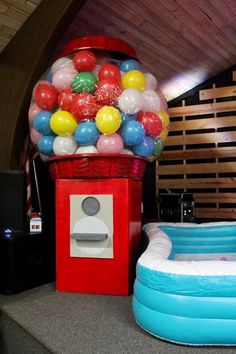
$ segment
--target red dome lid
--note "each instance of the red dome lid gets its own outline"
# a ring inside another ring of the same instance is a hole
[[[75,51],[89,49],[105,50],[108,51],[120,53],[128,56],[132,58],[137,59],[137,54],[133,47],[126,42],[120,39],[110,37],[102,36],[89,36],[87,37],[83,37],[74,39],[67,43],[61,52],[61,56],[65,56]]]

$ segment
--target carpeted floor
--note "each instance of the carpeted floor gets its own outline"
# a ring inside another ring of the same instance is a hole
[[[70,354],[159,354],[231,354],[236,353],[236,347],[190,347],[173,344],[156,339],[138,327],[132,314],[131,303],[132,297],[87,295],[75,293],[57,293],[53,284],[47,284],[40,287],[15,295],[8,296],[0,295],[0,339],[1,343],[0,348],[1,354],[43,354],[47,353]]]

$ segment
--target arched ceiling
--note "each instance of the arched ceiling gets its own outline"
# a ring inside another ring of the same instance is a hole
[[[57,51],[70,39],[87,35],[107,35],[123,39],[133,45],[145,69],[155,75],[164,94],[168,101],[176,97],[203,82],[207,79],[236,64],[236,0],[230,0],[111,0],[88,0],[70,25],[58,44]],[[0,50],[2,51],[22,25],[39,4],[40,0],[8,0],[0,2]]]

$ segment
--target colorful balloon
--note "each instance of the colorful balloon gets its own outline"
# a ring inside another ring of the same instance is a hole
[[[53,149],[53,143],[55,139],[55,136],[50,135],[50,136],[45,135],[41,137],[38,142],[38,148],[41,153],[47,156],[52,156],[54,154]]]
[[[138,113],[137,121],[139,121],[144,127],[146,131],[146,134],[152,137],[156,137],[160,136],[162,129],[162,122],[159,116],[153,112],[148,111],[144,112],[142,111]]]
[[[40,107],[34,102],[32,103],[31,103],[28,111],[28,115],[30,128],[32,127],[34,118],[38,112],[42,111]]]
[[[79,71],[83,71],[83,72],[87,71],[91,71],[95,68],[96,64],[96,57],[92,51],[86,50],[82,50],[76,53],[75,54],[72,60],[73,60],[74,67]]]
[[[126,114],[123,112],[121,112],[122,120],[122,125],[129,121],[134,120],[138,119],[137,118],[137,114]]]
[[[123,149],[121,153],[123,154],[134,155],[134,154],[131,150],[127,149]]]
[[[88,93],[92,93],[96,90],[97,82],[96,76],[93,73],[89,72],[80,72],[80,73],[76,75],[72,82],[71,86],[75,92],[80,93],[86,92]]]
[[[71,88],[69,88],[60,92],[58,96],[58,105],[61,110],[66,111],[71,111],[71,107],[73,100],[73,99],[75,96],[75,94]]]
[[[134,146],[134,148],[133,150],[135,155],[141,156],[144,157],[148,157],[152,155],[155,147],[154,142],[152,138],[148,136],[144,136],[142,143],[139,145]]]
[[[158,139],[154,139],[154,149],[153,154],[154,156],[159,157],[159,156],[161,153],[164,147],[164,145],[161,139],[160,138]]]
[[[64,155],[73,154],[75,151],[77,147],[77,145],[73,136],[67,136],[61,137],[63,136],[57,136],[54,141],[53,144],[53,150],[56,156],[57,155]]]
[[[156,92],[152,90],[146,90],[142,92],[143,103],[142,110],[145,111],[151,111],[156,112],[160,111],[161,107],[161,102],[160,98]]]
[[[122,84],[123,88],[128,89],[126,88],[131,88],[139,90],[144,90],[146,87],[146,80],[145,76],[141,71],[137,70],[132,70],[123,75],[122,80]]]
[[[121,74],[119,68],[115,65],[110,63],[106,63],[101,66],[98,72],[98,76],[99,80],[109,79],[113,79],[119,81],[120,83],[121,78]]]
[[[142,109],[143,105],[143,98],[141,92],[137,90],[132,88],[130,88],[123,90],[123,91],[119,97],[118,100],[118,106],[122,112],[123,111],[126,114],[135,114],[139,112]]]
[[[96,119],[96,125],[99,131],[105,134],[109,135],[114,133],[120,128],[122,119],[119,110],[111,106],[104,106],[97,112]]]
[[[92,145],[87,145],[89,146],[80,146],[75,152],[75,154],[87,154],[87,153],[91,154],[92,152],[92,154],[97,153],[97,151],[96,147]]]
[[[30,138],[33,144],[37,145],[39,140],[42,136],[43,135],[39,133],[33,128],[31,129],[30,130]]]
[[[67,57],[62,57],[58,59],[52,64],[51,68],[51,72],[53,76],[54,75],[56,71],[64,67],[67,67],[74,68],[73,64],[71,59]]]
[[[52,83],[59,91],[64,90],[70,88],[72,82],[78,73],[76,69],[72,67],[71,67],[66,66],[61,68],[55,72],[52,78]]]
[[[100,134],[97,128],[95,123],[90,121],[86,121],[88,122],[83,122],[79,124],[75,131],[75,138],[76,142],[80,145],[95,145],[97,141]]]
[[[58,135],[61,136],[65,136],[72,135],[77,127],[77,123],[72,114],[68,112],[64,111],[58,111],[54,113],[53,113],[50,120],[50,126],[53,132]]]
[[[145,134],[145,130],[143,126],[140,122],[133,120],[126,122],[122,127],[121,131],[121,135],[125,145],[130,146],[134,146],[140,144],[141,144],[142,141]]]
[[[161,119],[163,128],[161,133],[160,136],[160,137],[164,143],[166,140],[169,132],[170,124],[170,119],[168,113],[165,111],[163,110],[158,112],[158,115],[160,118]]]
[[[49,135],[53,134],[53,133],[50,127],[50,119],[52,115],[52,113],[47,111],[42,111],[38,113],[37,114],[34,119],[33,124],[34,129],[39,133],[43,135]]]
[[[58,102],[58,93],[55,87],[50,84],[40,83],[39,83],[36,88],[35,91],[35,99],[36,103],[41,109],[45,110],[52,111],[57,107]]]
[[[78,122],[85,119],[90,119],[95,117],[99,107],[96,101],[96,97],[91,94],[87,93],[79,93],[81,94],[76,94],[73,99],[71,107],[71,112],[74,117],[77,121]]]
[[[162,131],[160,135],[161,140],[164,142],[165,142],[168,136],[169,131],[167,127],[163,127]]]
[[[98,153],[111,153],[116,154],[121,153],[124,147],[123,142],[120,135],[116,133],[109,135],[101,135],[98,140],[97,145],[97,149]]]
[[[166,100],[165,97],[161,91],[162,90],[157,90],[157,93],[161,101],[161,110],[166,110],[168,109],[168,105]]]
[[[35,84],[33,88],[32,95],[33,100],[35,100],[35,93],[36,89],[40,83],[41,84],[51,85],[51,82],[48,80],[42,79],[40,80]]]
[[[145,74],[146,82],[146,89],[149,90],[153,90],[155,91],[157,87],[158,84],[156,78],[150,73],[145,73],[144,76]]]
[[[132,59],[128,59],[123,61],[120,63],[120,69],[121,71],[126,73],[127,72],[133,70],[141,70],[141,66],[139,62],[136,60]]]
[[[100,81],[99,80],[95,94],[95,95],[97,102],[101,105],[115,105],[119,96],[120,96],[122,89],[121,91],[121,86],[120,81],[118,81],[112,78],[108,78]]]

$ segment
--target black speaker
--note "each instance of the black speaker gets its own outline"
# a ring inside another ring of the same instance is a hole
[[[27,198],[26,189],[26,176],[23,171],[7,170],[2,170],[0,173],[0,231],[4,232],[4,230],[8,228],[15,232],[22,232],[26,230],[26,224],[27,220],[26,215],[26,202]]]

